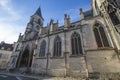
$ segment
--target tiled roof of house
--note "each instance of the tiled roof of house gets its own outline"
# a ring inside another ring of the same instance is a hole
[[[13,44],[9,44],[4,42],[1,42],[0,45],[0,50],[5,50],[12,51],[13,49]]]

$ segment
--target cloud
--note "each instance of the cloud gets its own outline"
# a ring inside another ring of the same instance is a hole
[[[14,43],[12,42],[17,41],[19,33],[24,30],[24,27],[22,25],[18,25],[18,23],[22,18],[20,13],[18,12],[20,11],[15,10],[12,5],[12,0],[0,0],[0,9],[2,12],[2,14],[0,14],[0,42],[3,41],[10,43]]]
[[[8,15],[11,15],[9,16],[15,19],[20,19],[21,17],[17,11],[13,9],[12,2],[12,0],[0,0],[0,8],[5,11]]]
[[[10,43],[14,43],[12,42],[17,41],[18,37],[18,36],[21,30],[22,32],[23,28],[18,25],[12,24],[9,23],[9,24],[0,23],[0,32],[1,36],[0,37],[0,41],[4,41]]]

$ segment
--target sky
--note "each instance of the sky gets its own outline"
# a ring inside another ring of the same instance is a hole
[[[50,22],[50,19],[52,19],[56,22],[58,20],[60,25],[63,25],[64,19],[64,14],[69,14],[71,18],[71,22],[73,22],[79,20],[80,20],[79,9],[82,8],[83,8],[83,11],[87,11],[87,10],[91,9],[91,0],[0,0],[0,42],[3,41],[5,41],[7,43],[11,43],[16,42],[20,33],[24,34],[24,33],[26,26],[30,19],[30,15],[31,16],[35,13],[39,6],[41,7],[41,9],[42,15],[45,21],[44,22],[44,26],[46,26],[46,24]]]

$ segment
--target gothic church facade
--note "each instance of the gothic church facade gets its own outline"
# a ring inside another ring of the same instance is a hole
[[[63,76],[67,75],[78,76],[88,76],[90,72],[91,73],[99,72],[100,73],[115,73],[120,72],[120,57],[119,59],[120,51],[120,7],[119,0],[92,0],[92,9],[85,12],[84,13],[82,9],[80,9],[80,15],[81,19],[79,21],[73,22],[70,21],[70,16],[66,14],[64,16],[64,25],[59,27],[59,23],[52,20],[50,20],[50,22],[47,26],[43,26],[44,18],[42,17],[41,10],[39,7],[37,11],[36,11],[34,15],[32,15],[30,20],[23,35],[20,34],[17,42],[12,54],[11,59],[9,66],[9,69],[19,69],[23,71],[29,71],[33,73],[42,74],[47,74],[55,76]]]

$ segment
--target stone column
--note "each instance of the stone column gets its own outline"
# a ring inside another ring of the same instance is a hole
[[[48,74],[49,63],[51,54],[50,55],[49,48],[50,44],[50,40],[49,33],[51,32],[48,32],[48,44],[47,49],[48,47],[47,51],[47,55],[46,58],[47,56],[46,68],[46,74]]]
[[[69,52],[64,52],[64,56],[65,64],[65,76],[64,77],[68,76],[67,75],[68,64]]]
[[[50,53],[47,53],[47,57],[46,68],[46,74],[48,74],[49,65],[50,57]]]
[[[64,53],[63,57],[64,55],[65,65],[65,73],[64,77],[68,76],[67,75],[68,64],[69,52],[67,52],[66,48],[67,50],[67,46],[66,41],[67,43],[66,36],[66,30],[68,26],[68,24],[63,26],[65,27],[65,28],[64,32],[65,30],[64,35],[64,47],[65,51],[64,49]],[[66,14],[65,17],[66,19]]]

